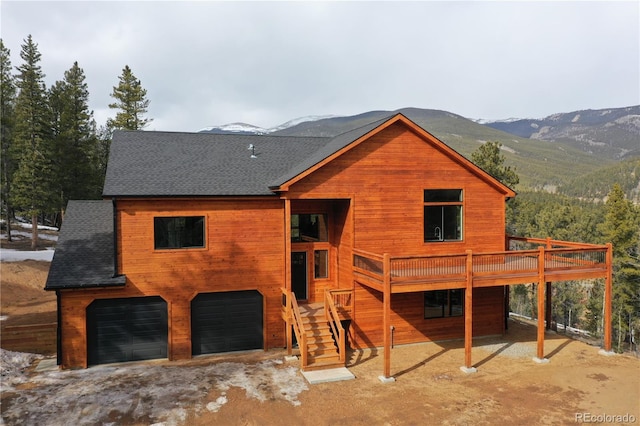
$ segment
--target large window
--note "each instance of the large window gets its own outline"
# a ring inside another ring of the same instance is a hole
[[[437,290],[424,292],[424,319],[436,318],[455,317],[463,315],[464,297],[464,289],[452,289],[450,290]]]
[[[292,242],[324,242],[328,241],[328,237],[327,214],[293,214],[291,217],[291,238]]]
[[[463,192],[461,189],[439,189],[435,190],[424,190],[424,242],[451,241],[458,241],[462,240],[462,226]]]
[[[154,235],[155,249],[168,249],[191,248],[204,247],[204,216],[190,216],[186,217],[154,217]]]

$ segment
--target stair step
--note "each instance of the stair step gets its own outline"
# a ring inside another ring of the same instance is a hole
[[[333,347],[319,347],[315,348],[308,348],[308,352],[309,356],[314,357],[316,357],[322,355],[338,355],[337,348]]]
[[[309,353],[308,360],[312,362],[339,361],[339,355],[336,350],[336,352],[332,353],[310,354]]]
[[[304,328],[304,333],[306,337],[307,349],[307,365],[303,370],[314,370],[339,367],[346,365],[340,359],[330,325],[327,321],[324,314],[324,307],[322,303],[306,305],[300,305],[300,311]]]
[[[307,336],[307,345],[314,344],[318,345],[319,344],[323,343],[326,345],[333,345],[335,341],[333,340],[333,336],[329,335],[325,336]]]

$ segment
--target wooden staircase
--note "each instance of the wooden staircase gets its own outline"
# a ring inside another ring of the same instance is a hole
[[[341,361],[331,328],[325,316],[324,306],[321,302],[311,304],[300,304],[299,309],[306,337],[307,347],[307,366],[303,368],[306,371],[340,367],[344,367],[345,363]]]

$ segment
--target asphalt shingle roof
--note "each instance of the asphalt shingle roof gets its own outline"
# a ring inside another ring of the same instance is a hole
[[[334,137],[314,137],[163,132],[147,131],[116,131],[113,137],[103,193],[103,197],[127,197],[180,196],[273,195],[269,188],[277,187],[325,159],[385,122],[390,116]],[[251,158],[250,144],[255,146],[255,158]]]
[[[271,195],[269,188],[270,183],[325,145],[331,139],[314,137],[289,137],[262,135],[225,135],[206,133],[184,133],[137,131],[121,131],[114,134],[103,193],[104,197],[163,196]],[[251,143],[255,146],[255,158],[251,158],[252,152],[248,147]]]
[[[114,247],[113,206],[111,201],[69,201],[63,224],[60,231],[58,240],[45,287],[46,290],[110,286],[123,286],[126,280],[125,276],[114,276]]]

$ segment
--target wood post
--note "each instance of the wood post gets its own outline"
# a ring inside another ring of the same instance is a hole
[[[284,281],[286,305],[286,315],[287,319],[286,324],[286,337],[287,351],[288,355],[292,354],[293,337],[291,332],[293,314],[291,311],[291,274],[291,200],[285,198],[284,203],[284,235],[285,239],[284,244],[284,258],[285,262]]]
[[[606,261],[607,269],[607,274],[605,279],[604,300],[604,319],[603,323],[604,345],[604,350],[610,353],[612,344],[612,285],[613,257],[612,244],[608,242],[607,247]]]
[[[384,370],[383,375],[385,379],[391,377],[390,373],[391,359],[391,328],[390,318],[391,314],[391,286],[390,255],[386,252],[383,256],[383,275],[384,279],[383,286],[383,327],[384,349]]]
[[[546,329],[551,329],[552,323],[552,282],[546,282],[546,302],[545,309]],[[546,249],[552,249],[551,239],[547,236]],[[546,257],[545,260],[546,263]]]
[[[538,311],[537,316],[537,360],[544,360],[544,348],[545,318],[545,301],[544,297],[545,293],[545,248],[540,245],[539,250],[538,277],[537,302],[537,307]]]
[[[465,329],[465,335],[464,339],[465,343],[465,362],[464,367],[469,370],[472,369],[472,338],[473,316],[472,308],[473,304],[473,258],[471,250],[467,250],[466,271],[465,307],[464,315]]]
[[[285,308],[286,321],[285,324],[286,332],[285,330],[287,349],[287,354],[291,356],[293,352],[292,347],[293,336],[292,335],[292,320],[293,314],[291,310],[291,292],[285,290],[284,296],[286,305]]]

